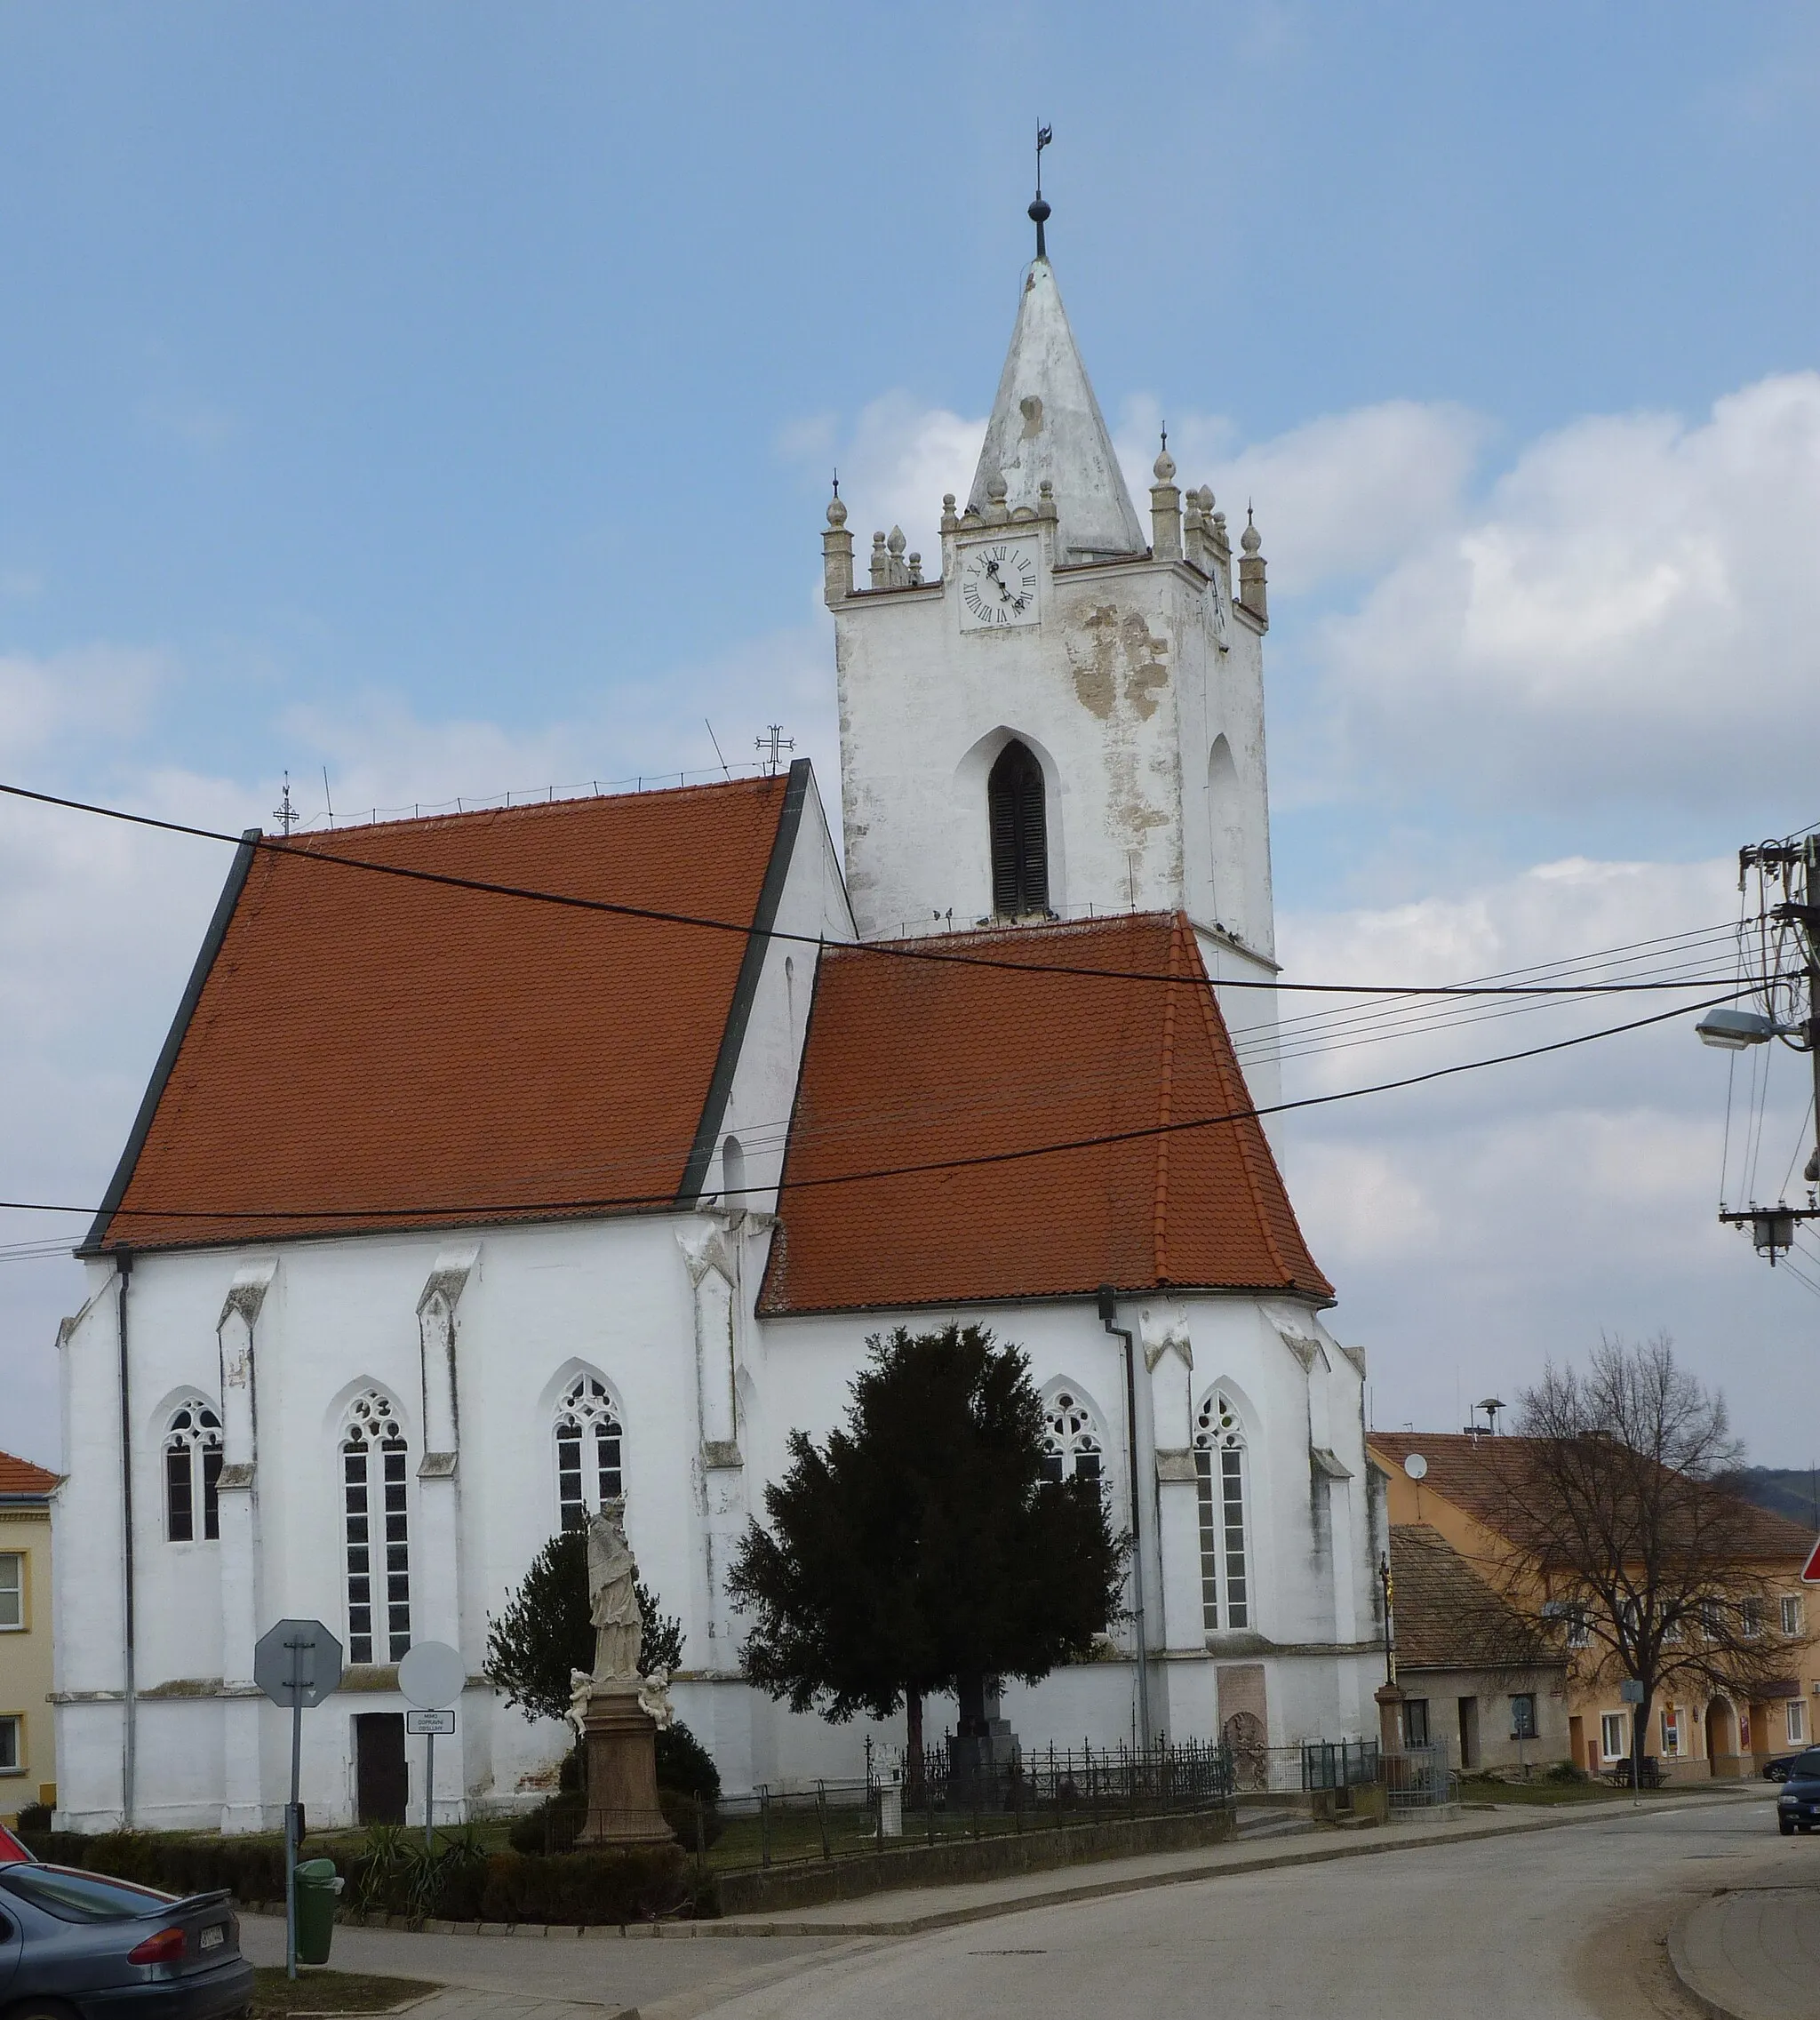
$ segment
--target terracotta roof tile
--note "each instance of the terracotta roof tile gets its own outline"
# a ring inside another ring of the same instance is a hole
[[[1418,1452],[1428,1463],[1421,1487],[1448,1500],[1491,1530],[1512,1527],[1512,1498],[1503,1468],[1518,1465],[1527,1441],[1509,1435],[1475,1437],[1464,1433],[1388,1433],[1373,1430],[1368,1438],[1370,1450],[1383,1464],[1401,1466],[1407,1457]],[[1783,1515],[1748,1505],[1746,1534],[1764,1557],[1805,1557],[1814,1543],[1807,1529]]]
[[[1427,1524],[1397,1524],[1390,1529],[1390,1559],[1393,1582],[1396,1650],[1399,1670],[1473,1668],[1521,1655],[1532,1659],[1548,1659],[1525,1632],[1520,1618],[1464,1556],[1451,1547],[1439,1531]]]
[[[46,1495],[59,1483],[59,1475],[29,1461],[0,1450],[0,1495]]]
[[[1332,1290],[1306,1249],[1263,1130],[1255,1119],[1158,1134],[1157,1126],[1246,1109],[1250,1101],[1186,921],[1166,914],[945,938],[944,947],[986,949],[998,958],[1180,977],[1169,983],[877,960],[860,951],[830,948],[823,954],[791,1130],[776,1234],[759,1306],[765,1313],[874,1308],[1090,1293],[1104,1282],[1127,1291],[1190,1286],[1295,1292],[1329,1301]],[[927,1164],[1122,1132],[1127,1140],[994,1164],[826,1183],[850,1171]]]
[[[754,918],[786,797],[781,778],[342,829],[256,853],[105,1241],[151,1247],[547,1217],[551,1202],[634,1195],[664,1203],[676,1194],[701,1118],[746,943],[743,936],[552,907],[296,860],[323,852],[742,922]],[[420,1204],[430,1210],[408,1220],[373,1210]],[[221,1211],[220,1219],[177,1218],[173,1208]]]

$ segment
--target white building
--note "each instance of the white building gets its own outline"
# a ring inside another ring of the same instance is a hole
[[[789,1715],[743,1683],[724,1567],[797,1427],[821,1436],[838,1420],[869,1334],[973,1319],[1026,1348],[1052,1410],[1054,1466],[1095,1473],[1137,1536],[1130,1624],[1112,1658],[1008,1693],[1005,1710],[1026,1745],[1157,1733],[1277,1744],[1374,1730],[1379,1513],[1369,1499],[1361,1359],[1324,1328],[1331,1291],[1305,1247],[1251,1101],[1276,1089],[1261,661],[1265,570],[1249,528],[1234,587],[1224,518],[1160,456],[1145,539],[1043,259],[1031,267],[972,496],[944,515],[939,580],[880,534],[861,587],[838,499],[823,540],[841,693],[845,882],[808,765],[775,778],[390,824],[242,847],[104,1208],[82,1250],[89,1298],[60,1334],[68,1479],[55,1506],[60,1823],[271,1828],[286,1790],[288,1727],[251,1686],[254,1641],[279,1617],[320,1617],[345,1641],[345,1689],[305,1719],[304,1800],[324,1824],[421,1804],[395,1668],[413,1640],[458,1644],[472,1675],[434,1792],[445,1819],[527,1804],[548,1784],[567,1734],[529,1723],[479,1681],[488,1620],[553,1530],[619,1490],[643,1577],[686,1627],[680,1706],[733,1787],[858,1771],[866,1729]]]

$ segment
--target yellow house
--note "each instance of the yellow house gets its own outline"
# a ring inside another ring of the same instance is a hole
[[[27,1803],[55,1801],[54,1731],[48,1696],[52,1687],[50,1497],[59,1476],[28,1461],[0,1451],[0,1821],[12,1821]]]
[[[1802,1527],[1768,1511],[1755,1511],[1752,1533],[1768,1595],[1759,1625],[1768,1646],[1786,1649],[1786,1671],[1758,1700],[1737,1703],[1720,1694],[1689,1702],[1684,1679],[1655,1703],[1642,1746],[1672,1781],[1745,1776],[1759,1772],[1768,1759],[1811,1743],[1820,1712],[1820,1644],[1810,1632],[1809,1612],[1820,1607],[1820,1590],[1810,1598],[1800,1577],[1813,1541]],[[1489,1566],[1509,1563],[1513,1545],[1496,1527],[1501,1501],[1489,1434],[1372,1432],[1367,1442],[1371,1460],[1385,1478],[1388,1517],[1393,1531],[1404,1525],[1425,1525],[1470,1563]],[[1590,1660],[1570,1663],[1567,1672],[1566,1735],[1554,1753],[1592,1774],[1610,1773],[1630,1757],[1632,1709],[1623,1702],[1617,1681],[1597,1675]]]

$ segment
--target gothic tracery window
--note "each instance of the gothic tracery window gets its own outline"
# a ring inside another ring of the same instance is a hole
[[[1042,1465],[1044,1478],[1058,1481],[1073,1477],[1102,1481],[1105,1478],[1105,1442],[1089,1406],[1075,1392],[1063,1388],[1047,1397],[1044,1407],[1046,1422]]]
[[[220,1533],[218,1482],[222,1463],[222,1430],[216,1411],[197,1399],[182,1404],[171,1417],[164,1441],[164,1488],[167,1539],[173,1542],[196,1541],[197,1508],[200,1501],[202,1540],[217,1540]]]
[[[624,1433],[619,1414],[603,1381],[586,1371],[573,1379],[557,1409],[555,1423],[558,1497],[562,1529],[568,1531],[584,1527],[591,1511],[623,1493],[621,1458]]]
[[[1005,746],[990,770],[987,786],[993,886],[993,910],[996,916],[1010,918],[1049,912],[1049,882],[1044,781],[1040,763],[1026,744],[1014,740]]]
[[[1215,1389],[1205,1398],[1197,1417],[1194,1439],[1204,1629],[1242,1628],[1249,1625],[1248,1554],[1245,1518],[1244,1437],[1237,1410],[1225,1394]]]
[[[393,1403],[378,1389],[358,1395],[348,1410],[341,1447],[347,1603],[348,1660],[355,1665],[401,1661],[411,1643],[408,1514],[408,1446]]]

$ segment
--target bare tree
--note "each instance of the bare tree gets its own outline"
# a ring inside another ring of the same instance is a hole
[[[1738,1493],[1731,1479],[1742,1457],[1722,1400],[1679,1363],[1665,1334],[1642,1345],[1605,1337],[1584,1370],[1549,1363],[1538,1385],[1521,1393],[1513,1436],[1486,1441],[1495,1498],[1492,1524],[1512,1546],[1497,1568],[1501,1595],[1531,1630],[1569,1651],[1584,1675],[1632,1682],[1632,1759],[1635,1781],[1656,1698],[1682,1682],[1740,1699],[1758,1696],[1789,1666],[1789,1644],[1766,1633],[1770,1616],[1764,1516]]]

